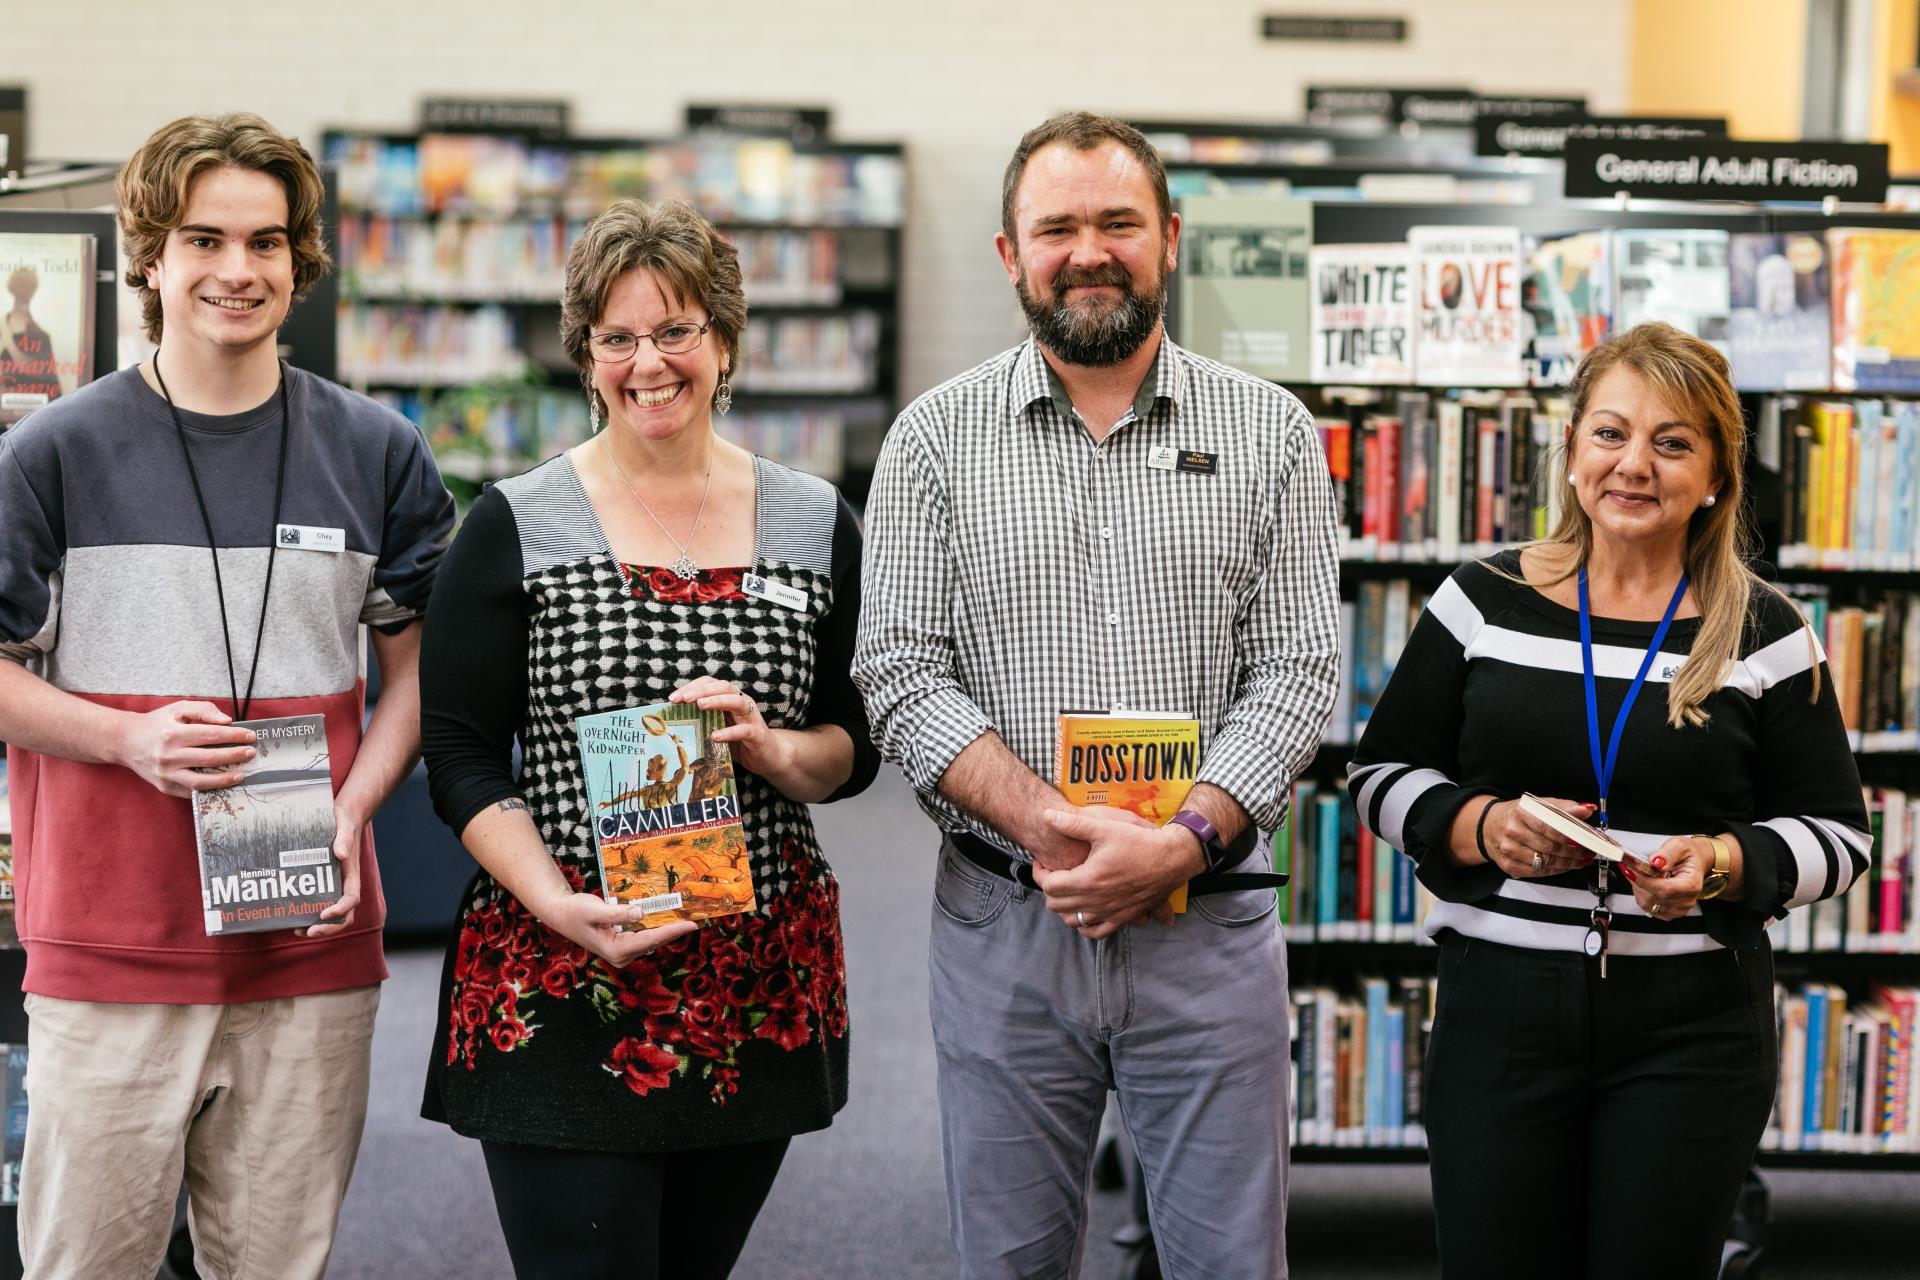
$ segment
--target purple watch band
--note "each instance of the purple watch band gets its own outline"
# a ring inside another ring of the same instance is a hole
[[[1181,810],[1168,820],[1170,825],[1178,825],[1190,831],[1200,841],[1207,868],[1211,870],[1217,868],[1225,858],[1227,851],[1215,827],[1206,817],[1192,810]]]

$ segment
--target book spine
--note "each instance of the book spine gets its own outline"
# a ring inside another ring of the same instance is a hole
[[[1821,1147],[1825,1110],[1825,1091],[1826,998],[1824,989],[1816,986],[1806,988],[1806,1027],[1805,1050],[1802,1054],[1805,1102],[1800,1133],[1802,1150],[1817,1150]]]
[[[1443,399],[1436,408],[1436,418],[1438,498],[1436,512],[1436,557],[1443,562],[1457,560],[1460,554],[1460,514],[1462,483],[1461,460],[1463,406],[1456,400]]]

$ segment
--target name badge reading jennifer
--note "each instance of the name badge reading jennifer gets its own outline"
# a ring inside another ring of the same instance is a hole
[[[751,597],[765,600],[791,610],[804,611],[808,606],[809,601],[807,593],[790,585],[777,582],[756,574],[745,574],[742,581],[743,592]]]
[[[318,551],[329,553],[340,553],[346,549],[344,528],[327,528],[281,524],[276,528],[276,540],[281,549]]]

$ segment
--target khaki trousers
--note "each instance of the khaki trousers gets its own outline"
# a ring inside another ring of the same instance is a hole
[[[319,1280],[325,1269],[339,1212],[357,1154],[366,1111],[372,1032],[380,988],[374,987],[231,1005],[111,1004],[29,995],[28,1122],[18,1220],[26,1280],[152,1280],[163,1258],[184,1173],[198,1270],[205,1280]]]

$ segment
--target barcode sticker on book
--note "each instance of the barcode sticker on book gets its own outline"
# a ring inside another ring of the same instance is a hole
[[[331,849],[323,847],[280,851],[278,864],[283,868],[323,865],[332,857]]]
[[[684,904],[682,894],[675,892],[643,898],[632,904],[639,907],[645,913],[651,914],[657,912],[680,909]]]

